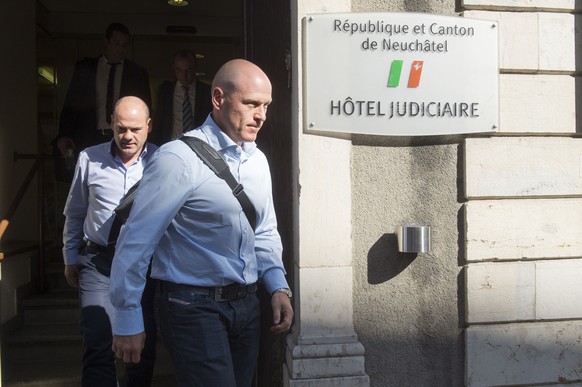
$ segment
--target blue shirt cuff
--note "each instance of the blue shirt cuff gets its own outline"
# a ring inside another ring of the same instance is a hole
[[[75,250],[63,250],[63,254],[64,264],[67,265],[76,265],[78,262],[78,252]]]
[[[282,288],[290,288],[286,280],[284,271],[277,268],[273,268],[264,273],[262,277],[262,281],[265,287],[269,294],[271,294],[276,290]]]
[[[136,309],[124,310],[115,310],[115,315],[113,327],[113,333],[118,336],[126,336],[138,334],[145,331],[144,330],[143,316],[141,307]]]

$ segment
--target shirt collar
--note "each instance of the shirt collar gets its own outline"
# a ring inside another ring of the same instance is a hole
[[[196,78],[193,82],[186,86],[191,89],[196,87]],[[180,81],[176,80],[176,85],[181,88],[187,87],[185,86],[187,85],[183,85]]]
[[[206,120],[200,129],[205,134],[206,140],[213,147],[225,153],[231,150],[235,152],[238,145],[219,128],[213,119],[211,114],[209,114]],[[246,153],[250,155],[256,150],[256,142],[244,142],[242,145],[242,150]]]
[[[104,54],[103,54],[99,57],[99,61],[103,63],[103,64],[107,64],[110,63],[107,58],[106,58]],[[124,63],[125,59],[121,59],[123,60],[115,64],[119,65],[122,65]]]
[[[110,140],[110,153],[113,158],[119,158],[115,151],[117,148],[117,144],[116,144],[114,139]],[[146,156],[148,152],[149,142],[146,142],[139,156],[139,157],[134,161],[137,162],[141,160]]]

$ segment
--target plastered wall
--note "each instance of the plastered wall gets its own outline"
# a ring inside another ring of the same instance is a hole
[[[363,139],[354,139],[352,182],[354,214],[354,326],[366,351],[366,368],[372,386],[461,386],[463,379],[463,343],[459,321],[458,289],[460,273],[458,215],[461,207],[457,196],[459,143],[435,143],[388,140],[370,143]],[[430,224],[432,229],[432,244],[430,253],[411,254],[399,253],[394,232],[398,226],[410,222]]]
[[[463,386],[463,336],[459,325],[458,284],[460,270],[458,216],[461,206],[458,199],[458,183],[460,137],[388,138],[354,135],[352,165],[354,264],[354,326],[365,349],[366,369],[372,386]],[[375,1],[352,1],[353,12],[421,12],[448,15],[455,15],[455,1]],[[409,222],[428,223],[432,229],[432,247],[430,253],[412,254],[398,253],[395,227]]]

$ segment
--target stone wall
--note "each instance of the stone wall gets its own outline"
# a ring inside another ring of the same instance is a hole
[[[581,317],[582,233],[582,140],[573,134],[580,132],[576,119],[576,107],[579,96],[576,73],[579,69],[580,35],[575,27],[579,24],[575,1],[536,1],[464,0],[464,16],[498,21],[500,29],[500,132],[498,137],[466,139],[463,153],[465,161],[464,213],[466,333],[466,386],[547,385],[580,381],[582,373]]]

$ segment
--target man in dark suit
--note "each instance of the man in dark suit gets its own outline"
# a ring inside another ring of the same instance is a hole
[[[173,66],[175,81],[164,81],[158,88],[157,102],[153,122],[153,129],[150,141],[157,145],[160,145],[178,137],[185,132],[201,125],[212,110],[210,86],[196,79],[196,57],[193,51],[187,50],[181,50],[174,55]]]
[[[60,118],[58,135],[54,142],[63,157],[69,156],[73,152],[77,153],[87,147],[108,141],[112,138],[112,132],[110,128],[111,114],[116,101],[120,98],[126,96],[135,96],[143,100],[151,108],[151,96],[148,73],[146,69],[129,60],[125,59],[130,39],[129,29],[121,23],[113,23],[108,26],[105,35],[105,45],[104,54],[96,58],[85,58],[76,63],[72,79],[66,95]]]

